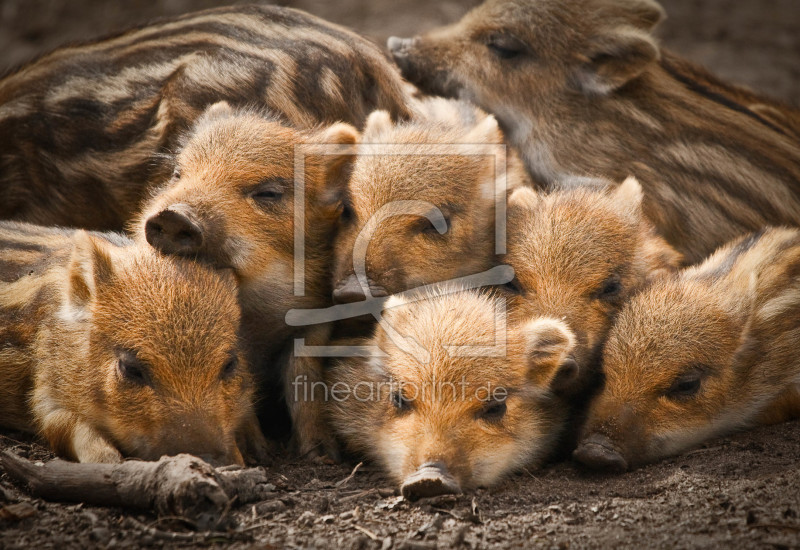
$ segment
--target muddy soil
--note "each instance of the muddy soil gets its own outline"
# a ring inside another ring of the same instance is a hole
[[[268,469],[275,490],[273,499],[232,510],[239,527],[223,533],[196,533],[179,520],[158,520],[153,515],[31,499],[0,473],[0,548],[175,547],[288,548],[505,548],[528,547],[563,548],[652,547],[800,548],[800,422],[792,422],[716,440],[689,454],[616,477],[588,476],[568,463],[520,473],[493,489],[416,503],[404,501],[374,465],[362,465],[348,482],[336,485],[350,475],[356,463],[334,464],[285,458]],[[800,4],[795,0],[661,0],[671,17],[658,31],[667,47],[709,67],[723,77],[800,106]],[[129,0],[122,2],[91,0],[0,0],[0,72],[68,41],[86,39],[150,19],[221,4],[212,0]],[[354,28],[382,42],[391,34],[405,36],[454,20],[476,2],[447,0],[301,0],[284,2]],[[0,449],[9,449],[34,460],[50,460],[53,455],[27,435],[0,432]]]

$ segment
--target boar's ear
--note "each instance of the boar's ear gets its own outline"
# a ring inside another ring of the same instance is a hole
[[[388,300],[384,302],[383,309],[386,310],[390,310],[397,307],[403,306],[407,304],[406,300],[399,295],[395,294],[395,295],[390,296]]]
[[[643,192],[641,185],[635,177],[629,176],[620,184],[614,188],[612,187],[610,193],[610,197],[619,213],[626,217],[637,219],[641,218],[642,208]]]
[[[227,101],[219,101],[208,106],[198,119],[198,125],[208,124],[220,120],[232,117],[235,114],[233,109]]]
[[[531,210],[535,208],[539,201],[539,194],[534,189],[527,187],[518,187],[511,192],[508,199],[508,206],[511,207],[527,210]]]
[[[564,322],[556,319],[546,318],[540,318],[529,322],[523,328],[525,339],[525,352],[529,368],[529,379],[539,387],[546,388],[556,392],[567,390],[576,383],[579,378],[579,366],[570,354],[575,345],[575,336]]]
[[[741,291],[733,290],[725,294],[731,296],[731,300],[722,298],[727,310],[739,323],[742,328],[739,337],[738,345],[733,364],[749,364],[753,361],[758,361],[758,358],[746,359],[747,355],[762,355],[764,350],[759,350],[758,339],[753,337],[752,331],[756,316],[764,313],[757,308],[758,286],[758,275],[751,272],[747,282],[748,287],[743,298]],[[737,284],[732,280],[731,284]],[[733,296],[739,298],[734,300]]]
[[[483,144],[504,144],[504,139],[503,134],[499,127],[497,121],[493,115],[488,115],[481,120],[460,140],[462,143]]]
[[[375,110],[368,117],[365,124],[362,139],[363,142],[368,143],[377,143],[380,136],[389,131],[393,125],[390,113],[385,110]]]
[[[70,263],[68,269],[68,275],[66,303],[73,316],[80,318],[94,299],[98,287],[112,278],[114,274],[114,268],[110,253],[111,245],[100,238],[93,237],[85,231],[77,231],[73,238],[74,243]]]
[[[603,95],[611,93],[642,74],[650,64],[656,61],[660,55],[659,47],[649,32],[629,25],[624,25],[603,32],[592,38],[588,50],[585,54],[585,61],[579,68],[576,74],[577,84],[586,95]]]
[[[336,123],[319,132],[314,139],[314,143],[338,146],[331,154],[322,155],[321,159],[324,167],[326,189],[335,195],[346,187],[352,165],[355,159],[356,150],[355,146],[359,140],[359,132],[352,126],[345,123]]]

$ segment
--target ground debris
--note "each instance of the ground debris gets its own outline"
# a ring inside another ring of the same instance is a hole
[[[21,502],[19,503],[6,505],[0,508],[0,520],[13,521],[17,521],[31,517],[36,515],[37,509],[28,502]]]

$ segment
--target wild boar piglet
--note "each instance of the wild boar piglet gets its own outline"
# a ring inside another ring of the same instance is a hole
[[[372,347],[371,356],[341,360],[328,371],[328,405],[335,429],[351,451],[365,454],[380,464],[410,499],[464,491],[494,484],[505,475],[527,466],[535,467],[549,457],[558,446],[569,417],[570,400],[565,398],[569,379],[559,375],[563,363],[576,344],[576,337],[560,319],[541,317],[510,325],[505,312],[505,297],[497,293],[450,289],[450,293],[412,293],[404,298],[390,297],[375,335],[364,343]]]
[[[0,84],[0,219],[104,230],[120,230],[137,214],[150,191],[170,177],[181,138],[211,104],[224,99],[236,107],[253,106],[273,112],[295,128],[305,130],[342,121],[361,127],[370,111],[383,108],[399,119],[410,116],[408,86],[380,47],[355,33],[298,10],[270,5],[232,5],[167,18],[92,41],[65,45],[4,76]]]
[[[388,46],[405,76],[425,92],[469,100],[496,116],[511,145],[518,148],[533,178],[551,186],[600,176],[617,182],[632,174],[642,183],[645,199],[642,208],[663,237],[692,263],[699,262],[718,247],[744,233],[770,225],[800,225],[800,111],[747,90],[721,81],[700,68],[659,47],[652,30],[664,18],[664,10],[654,0],[487,0],[456,23],[409,39],[389,38]]]
[[[496,120],[468,103],[435,98],[416,102],[417,116],[406,122],[392,123],[388,112],[376,111],[368,118],[344,197],[336,246],[333,298],[337,303],[350,303],[364,300],[366,292],[373,297],[382,297],[423,285],[479,273],[495,265],[496,213],[504,210],[506,190],[531,183],[516,154],[505,146]]]
[[[0,225],[0,383],[0,425],[40,433],[57,454],[82,462],[117,462],[129,456],[153,461],[163,455],[191,453],[217,464],[243,464],[243,452],[260,459],[266,447],[252,409],[252,385],[247,363],[240,349],[238,335],[240,317],[234,277],[182,259],[163,256],[120,235],[68,231],[4,221]]]
[[[347,149],[358,141],[358,133],[350,124],[340,123],[312,130],[295,130],[271,113],[250,109],[235,109],[224,101],[209,106],[185,138],[176,156],[174,176],[153,193],[132,228],[138,238],[166,254],[182,256],[232,270],[239,283],[239,302],[242,309],[242,336],[248,359],[263,391],[260,395],[260,417],[274,427],[285,414],[283,387],[300,376],[312,381],[321,378],[317,358],[296,358],[291,352],[294,337],[304,337],[309,344],[325,343],[327,326],[293,327],[284,322],[286,313],[293,308],[320,308],[329,305],[333,239],[340,208],[338,201],[346,181],[347,166],[352,162],[354,151]],[[289,400],[288,406],[300,451],[305,453],[321,444],[333,454],[334,448],[313,401],[302,403]],[[311,149],[321,145],[325,151]]]
[[[599,377],[599,358],[603,343],[616,315],[625,302],[653,281],[678,269],[681,258],[656,232],[642,212],[642,190],[635,178],[628,178],[621,185],[604,188],[581,188],[542,193],[524,187],[511,193],[508,206],[508,251],[501,260],[514,269],[515,278],[503,287],[509,300],[510,315],[517,320],[543,316],[560,319],[576,337],[575,345],[564,361],[562,376],[575,377],[574,391],[591,392]]]
[[[630,301],[620,313],[605,346],[603,363],[606,377],[604,389],[591,405],[581,444],[574,454],[578,461],[593,468],[619,472],[681,452],[710,439],[741,428],[800,416],[800,360],[796,349],[800,336],[800,231],[793,229],[770,228],[741,238],[721,248],[701,265],[685,269],[679,275],[659,281]]]

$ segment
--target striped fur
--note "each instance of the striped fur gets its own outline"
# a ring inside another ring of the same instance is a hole
[[[139,246],[116,234],[99,234],[41,227],[15,222],[0,222],[0,426],[39,433],[58,455],[84,462],[115,462],[126,456],[157,460],[162,454],[189,452],[223,463],[242,462],[240,449],[261,460],[267,447],[252,411],[252,384],[245,360],[237,364],[239,311],[233,280],[194,263],[159,255],[147,246]]]
[[[166,20],[89,43],[63,47],[4,77],[0,85],[0,218],[100,229],[120,229],[136,210],[149,188],[167,180],[173,169],[172,155],[180,137],[207,106],[221,99],[235,106],[253,105],[271,110],[296,127],[306,129],[322,123],[346,121],[359,127],[374,108],[385,109],[400,119],[407,116],[406,88],[397,71],[376,45],[353,33],[299,11],[271,6],[246,5],[209,10]]]
[[[783,228],[769,228],[726,245],[701,264],[684,270],[677,277],[660,281],[634,299],[621,311],[604,350],[605,389],[592,405],[585,433],[589,442],[603,436],[629,467],[681,452],[711,438],[749,426],[800,417],[800,359],[797,352],[800,339],[800,230]]]
[[[660,50],[650,32],[664,14],[653,0],[488,0],[455,24],[411,40],[390,39],[390,46],[405,75],[425,91],[470,99],[497,117],[512,144],[519,147],[533,178],[551,186],[599,175],[618,182],[633,174],[645,190],[644,210],[662,235],[691,262],[698,262],[719,246],[740,235],[767,225],[798,225],[800,215],[800,111],[724,82],[670,53]]]

